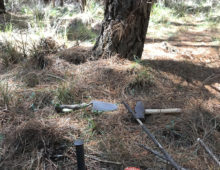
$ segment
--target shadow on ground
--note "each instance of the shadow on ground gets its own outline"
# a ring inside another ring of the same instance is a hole
[[[197,65],[187,61],[183,61],[165,60],[143,60],[141,64],[146,65],[155,69],[158,70],[170,73],[178,76],[190,83],[196,80],[197,81],[203,82],[204,80],[213,74],[215,74],[220,73],[220,68],[212,68],[201,65]],[[218,78],[214,80],[209,82],[208,84],[210,84],[220,82],[220,78]]]
[[[23,29],[27,29],[28,27],[28,18],[26,17],[14,15],[14,14],[7,13],[5,14],[0,15],[0,30],[5,31],[10,31],[10,29],[14,28]]]

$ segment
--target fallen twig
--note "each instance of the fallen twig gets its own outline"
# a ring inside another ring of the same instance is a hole
[[[217,74],[213,74],[205,79],[205,80],[202,81],[203,86],[211,81],[215,79],[220,78],[220,74],[219,73]]]
[[[218,159],[212,152],[204,142],[199,138],[197,140],[200,144],[206,151],[211,157],[218,165],[220,168],[220,161]]]
[[[91,155],[85,155],[85,157],[96,160],[100,162],[102,162],[111,164],[122,165],[122,163],[121,162],[117,162],[105,160],[101,159]]]
[[[152,140],[157,147],[159,147],[159,148],[166,158],[166,159],[170,160],[169,161],[173,166],[174,167],[178,170],[184,170],[186,169],[182,167],[176,163],[173,159],[166,151],[162,146],[157,140],[151,133],[148,129],[142,122],[141,120],[136,118],[135,115],[135,114],[129,106],[129,105],[124,102],[122,102],[126,108],[132,115],[140,125],[142,127],[143,131],[147,133],[147,134]]]
[[[150,152],[155,155],[159,158],[163,160],[163,162],[167,162],[168,161],[169,163],[169,160],[158,152],[154,150],[147,146],[140,144],[137,145],[139,146]]]
[[[56,75],[48,74],[46,74],[47,76],[61,80],[66,82],[66,80]]]

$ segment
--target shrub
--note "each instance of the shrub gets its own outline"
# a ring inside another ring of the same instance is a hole
[[[2,63],[5,67],[9,67],[12,64],[16,64],[23,59],[23,54],[18,51],[18,46],[16,44],[12,44],[12,42],[6,41],[1,47],[0,45],[0,52],[1,50],[0,57],[1,61],[2,59]]]
[[[56,95],[55,102],[61,104],[73,104],[74,102],[74,98],[75,90],[73,85],[72,82],[70,83],[64,83],[59,86],[56,91]]]

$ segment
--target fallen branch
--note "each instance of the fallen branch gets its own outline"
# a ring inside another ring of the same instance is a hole
[[[148,129],[142,122],[141,120],[136,118],[135,115],[134,110],[133,112],[129,105],[124,102],[122,102],[127,110],[128,110],[140,125],[145,133],[147,133],[147,135],[151,138],[155,145],[159,148],[166,158],[168,161],[169,159],[170,164],[178,170],[184,170],[186,169],[182,167],[176,163],[173,159],[166,151],[158,141],[151,133]]]
[[[170,108],[168,109],[145,109],[145,114],[152,114],[167,113],[181,113],[182,111],[182,109],[178,108]]]
[[[198,137],[197,142],[201,143],[200,144],[206,151],[210,156],[218,165],[220,168],[220,161],[218,159],[212,152],[204,142],[199,138]]]
[[[168,162],[170,161],[158,152],[154,150],[147,146],[140,144],[137,145],[143,148],[153,154],[157,156],[156,157],[160,158],[160,160],[161,158],[163,162]]]

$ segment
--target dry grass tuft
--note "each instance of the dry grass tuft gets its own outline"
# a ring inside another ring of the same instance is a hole
[[[91,54],[91,48],[87,47],[86,47],[74,46],[76,47],[72,47],[66,50],[61,52],[58,54],[59,58],[63,59],[71,63],[76,64],[80,64],[85,62],[90,58]]]
[[[133,72],[134,75],[132,80],[128,85],[127,89],[126,89],[129,94],[134,95],[134,93],[142,93],[144,91],[146,92],[150,90],[150,88],[156,85],[154,82],[153,74],[152,74],[151,70],[148,69],[150,68],[141,67],[137,67],[139,68],[134,67]]]
[[[4,142],[4,150],[1,159],[2,160],[0,166],[5,168],[9,167],[12,169],[18,169],[22,168],[29,169],[40,169],[43,167],[48,167],[56,168],[55,162],[61,161],[68,161],[68,155],[67,151],[71,144],[71,140],[67,135],[67,129],[58,127],[55,123],[39,121],[35,120],[31,120],[26,123],[21,124],[16,130],[10,133],[6,134],[6,138]]]
[[[53,100],[54,96],[54,92],[52,91],[47,90],[44,90],[40,91],[32,92],[30,96],[29,95],[30,101],[28,102],[31,102],[31,108],[33,111],[45,108],[46,107],[48,107],[52,105]]]
[[[49,38],[44,38],[40,39],[39,43],[38,44],[34,44],[31,50],[30,58],[30,63],[27,64],[29,64],[33,67],[34,66],[39,69],[43,69],[47,66],[53,64],[50,62],[52,62],[47,56],[47,55],[55,53],[61,48],[51,37],[47,37]]]
[[[23,60],[23,54],[19,52],[18,48],[15,43],[14,45],[12,42],[7,41],[5,42],[3,43],[5,44],[0,45],[0,60],[4,67],[8,67],[13,64],[16,64],[22,60]]]
[[[0,83],[0,106],[4,106],[4,107],[8,108],[12,100],[12,95],[9,85],[8,87],[8,83]]]
[[[55,93],[56,95],[55,99],[56,103],[65,104],[73,104],[75,101],[75,91],[74,82],[68,82],[63,83],[57,88]]]
[[[31,73],[26,74],[23,79],[23,80],[28,87],[34,87],[39,84],[39,78],[37,74],[33,72],[29,72]]]

